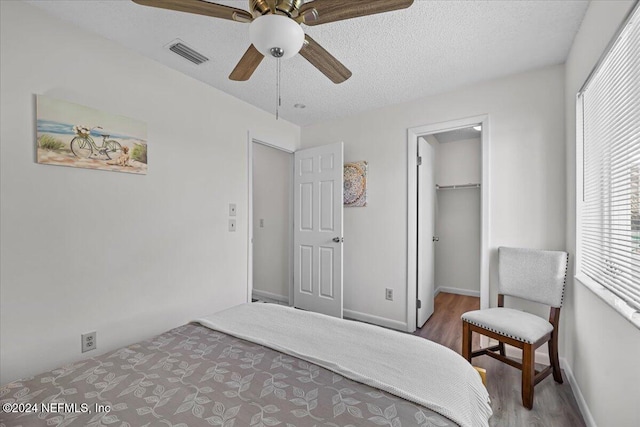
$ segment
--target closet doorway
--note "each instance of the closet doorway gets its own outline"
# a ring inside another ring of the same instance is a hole
[[[407,274],[408,314],[407,319],[408,331],[412,332],[421,327],[433,313],[435,295],[442,292],[479,297],[481,307],[488,308],[488,270],[489,260],[488,235],[488,120],[485,115],[466,119],[409,129],[408,136],[409,157],[408,230],[408,269]]]
[[[419,144],[428,144],[433,154],[433,161],[429,164],[423,163],[419,176],[424,172],[434,177],[435,196],[418,198],[429,204],[422,209],[423,214],[419,218],[418,228],[426,228],[433,231],[432,239],[433,251],[422,250],[423,255],[428,253],[432,259],[427,260],[423,259],[423,263],[433,264],[433,286],[423,291],[419,287],[418,292],[421,296],[427,292],[432,293],[434,297],[441,292],[480,297],[481,215],[481,125],[428,135],[419,138]],[[421,316],[418,309],[417,328],[422,327],[427,319],[425,315]],[[433,189],[421,188],[419,183],[419,191],[433,192]],[[429,236],[424,236],[422,242],[427,245]],[[433,172],[426,171],[427,167],[433,167]]]
[[[292,274],[293,208],[292,194],[293,184],[293,153],[286,150],[253,140],[251,144],[251,179],[250,204],[251,218],[250,222],[251,234],[252,292],[251,299],[288,305],[291,303]]]

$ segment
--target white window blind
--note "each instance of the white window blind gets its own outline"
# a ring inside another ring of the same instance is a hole
[[[579,247],[580,257],[579,272],[608,289],[636,310],[640,309],[640,14],[637,6],[623,29],[588,81],[578,99],[578,126],[582,132],[583,152],[582,200],[579,223]]]

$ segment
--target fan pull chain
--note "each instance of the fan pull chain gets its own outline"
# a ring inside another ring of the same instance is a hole
[[[276,72],[276,120],[280,119],[279,118],[279,108],[281,105],[281,86],[280,88],[281,80],[281,59],[277,57]]]

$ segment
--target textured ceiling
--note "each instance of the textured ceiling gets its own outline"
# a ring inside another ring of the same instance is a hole
[[[304,30],[350,69],[354,75],[347,81],[336,86],[299,55],[282,63],[282,98],[281,117],[302,126],[447,91],[471,83],[564,62],[588,5],[588,1],[534,0],[484,1],[417,1],[408,9],[311,27],[303,26]],[[127,0],[100,1],[57,0],[29,2],[54,15],[121,44],[269,112],[275,112],[275,61],[266,58],[248,82],[232,82],[227,77],[249,45],[248,25],[214,18],[141,6]],[[212,60],[196,67],[164,47],[177,37]],[[248,0],[218,2],[248,10]],[[306,109],[293,108],[296,103],[306,104]]]

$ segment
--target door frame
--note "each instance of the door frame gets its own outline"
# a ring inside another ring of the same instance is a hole
[[[489,307],[489,272],[490,250],[490,176],[489,135],[490,127],[488,114],[424,125],[407,129],[407,229],[407,331],[412,332],[416,331],[417,295],[417,263],[418,245],[417,232],[418,226],[417,203],[418,173],[417,175],[418,138],[431,134],[455,130],[477,125],[482,125],[481,140],[481,174],[482,178],[481,189],[481,251],[480,274],[480,308],[484,309]]]
[[[257,143],[293,155],[296,151],[272,141],[267,142],[265,139],[254,135],[249,130],[248,134],[247,147],[248,192],[248,198],[247,202],[248,210],[247,247],[247,302],[252,302],[253,284],[253,228],[254,224],[253,205],[253,143]],[[294,215],[293,211],[294,171],[294,163],[292,158],[290,173],[289,204],[289,220],[290,238],[288,254],[289,268],[288,276],[289,286],[288,305],[293,306],[293,249]]]

